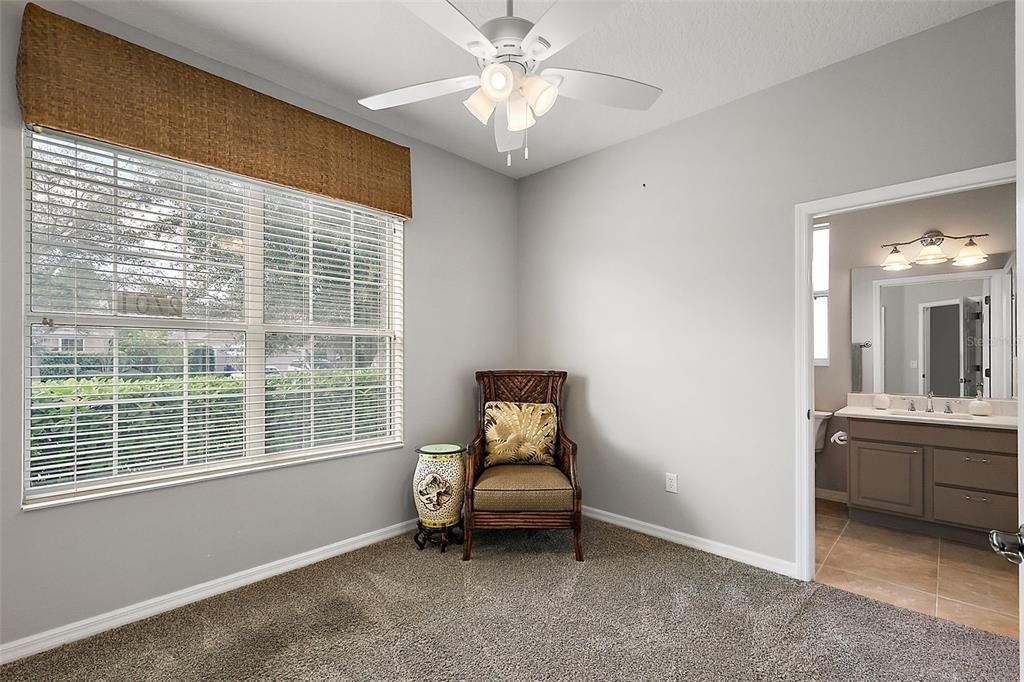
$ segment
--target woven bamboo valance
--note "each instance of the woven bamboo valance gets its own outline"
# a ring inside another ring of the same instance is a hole
[[[268,96],[53,13],[31,3],[24,10],[17,64],[17,90],[25,124],[68,132],[367,206],[411,218],[411,177],[409,149]]]

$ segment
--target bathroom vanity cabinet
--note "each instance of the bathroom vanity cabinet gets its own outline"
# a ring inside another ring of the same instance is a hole
[[[977,543],[985,538],[979,531],[1017,527],[1017,432],[1009,429],[990,429],[968,426],[909,423],[850,418],[849,499],[851,518]]]

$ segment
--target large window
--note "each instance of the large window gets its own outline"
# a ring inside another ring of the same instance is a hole
[[[828,366],[830,361],[828,324],[829,320],[830,231],[829,223],[818,223],[814,225],[812,247],[813,330],[814,361],[817,366]]]
[[[68,136],[26,132],[26,434],[24,484],[26,503],[44,504],[392,446],[402,441],[402,223],[396,217],[325,198]]]

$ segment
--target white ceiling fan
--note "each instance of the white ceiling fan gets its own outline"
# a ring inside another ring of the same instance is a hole
[[[360,99],[361,105],[372,110],[386,109],[476,88],[463,105],[485,126],[493,116],[496,146],[499,152],[509,152],[507,163],[511,164],[511,151],[523,147],[527,129],[552,108],[558,96],[622,108],[647,110],[662,92],[660,88],[621,77],[580,70],[560,68],[540,68],[542,63],[595,26],[614,4],[610,3],[556,2],[536,24],[513,15],[513,0],[506,0],[507,16],[495,18],[478,28],[447,0],[410,0],[402,3],[421,19],[475,57],[482,73],[455,77],[410,86]]]

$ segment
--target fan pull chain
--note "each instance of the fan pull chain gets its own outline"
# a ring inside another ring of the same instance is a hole
[[[510,153],[509,151],[507,154],[507,164],[506,162],[507,167],[511,167],[512,163],[511,151]]]
[[[524,131],[524,160],[529,160],[528,136],[529,126]]]

